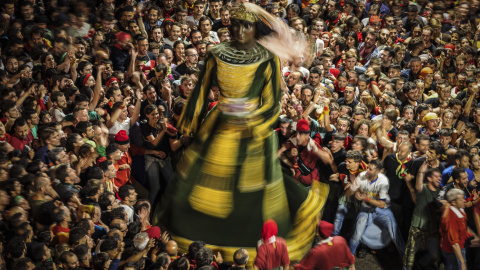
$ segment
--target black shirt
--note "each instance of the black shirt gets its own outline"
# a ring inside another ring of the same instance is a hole
[[[396,158],[396,154],[390,154],[385,157],[384,163],[384,167],[386,170],[385,174],[389,180],[389,195],[392,202],[403,202],[403,196],[405,196],[408,191],[405,180],[400,178],[397,174],[397,170],[400,165]],[[410,172],[411,167],[413,162],[409,161],[405,163],[404,162],[405,168],[403,171],[405,175]]]
[[[147,122],[147,123],[142,124],[141,128],[143,137],[144,139],[144,145],[146,149],[153,150],[162,151],[166,153],[168,157],[168,155],[171,151],[170,145],[169,141],[170,137],[168,133],[165,133],[163,137],[160,141],[156,146],[149,142],[147,138],[148,136],[153,135],[155,138],[160,135],[161,129],[160,127],[155,128],[153,127]],[[154,157],[158,158],[157,156]]]

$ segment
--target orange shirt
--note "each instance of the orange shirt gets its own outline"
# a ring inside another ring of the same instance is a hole
[[[442,250],[448,253],[453,253],[452,245],[459,243],[460,249],[464,249],[464,243],[471,235],[467,230],[467,216],[464,211],[454,207],[450,205],[450,208],[446,214],[442,218],[440,226],[441,242],[441,246]]]
[[[131,167],[132,161],[132,160],[129,153],[125,152],[119,161],[117,161],[114,165],[117,170],[117,172],[116,176],[114,180],[114,183],[118,188],[126,184],[130,184],[132,183],[131,178],[131,169],[123,169],[121,170],[119,169],[120,165],[127,164]]]

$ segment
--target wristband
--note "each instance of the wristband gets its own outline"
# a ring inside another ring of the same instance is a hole
[[[371,199],[368,195],[365,200],[366,202],[370,202],[371,200]]]
[[[120,105],[119,108],[122,110],[125,108],[124,105]]]
[[[375,81],[371,81],[371,84],[373,84],[377,86],[378,86],[378,83]]]

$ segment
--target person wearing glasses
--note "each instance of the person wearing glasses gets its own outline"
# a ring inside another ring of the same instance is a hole
[[[191,48],[189,49],[187,49],[185,55],[185,61],[181,64],[178,66],[177,66],[175,70],[181,75],[185,75],[186,72],[188,67],[196,67],[198,63],[198,56],[199,56],[196,50],[197,49]]]

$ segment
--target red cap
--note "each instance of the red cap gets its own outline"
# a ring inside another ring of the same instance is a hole
[[[455,51],[455,46],[453,44],[449,43],[448,43],[444,45],[444,49],[450,49],[454,51]]]
[[[130,143],[129,137],[126,132],[125,130],[120,130],[115,136],[115,143],[119,144],[120,145],[126,144]]]
[[[296,128],[298,132],[310,132],[309,124],[307,120],[305,119],[300,119],[297,123],[297,124]]]
[[[149,238],[153,238],[158,239],[160,238],[161,232],[160,228],[156,226],[153,226],[149,229],[145,231],[148,233]]]
[[[111,83],[115,81],[119,82],[117,81],[119,81],[117,78],[113,77],[109,79],[106,83],[106,87],[108,87],[110,84]]]
[[[380,22],[383,20],[378,16],[371,16],[369,21],[371,22],[369,23]]]
[[[115,34],[117,41],[121,41],[130,40],[131,38],[130,34],[129,34],[125,32],[120,32],[116,34]]]
[[[84,79],[83,82],[83,86],[85,86],[88,80],[88,78],[92,76],[91,74],[87,74]]]
[[[162,24],[166,24],[165,23],[170,21],[171,22],[175,22],[175,20],[171,18],[165,18],[163,22],[162,23]]]
[[[320,236],[324,239],[325,239],[331,236],[333,232],[334,228],[334,225],[330,223],[325,221],[321,221],[318,225],[318,230],[320,234]]]
[[[273,219],[270,219],[266,220],[262,229],[261,236],[262,239],[266,240],[273,236],[276,236],[278,232],[278,228],[276,223]]]

